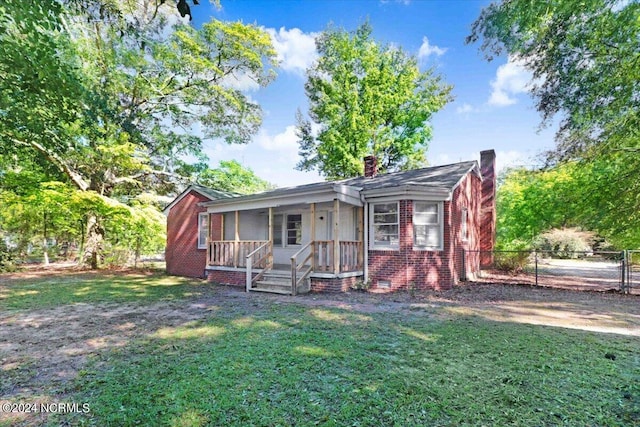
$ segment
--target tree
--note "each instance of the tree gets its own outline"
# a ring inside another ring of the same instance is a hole
[[[533,240],[543,232],[556,228],[574,227],[582,225],[578,215],[582,208],[575,179],[574,180],[575,165],[567,165],[563,167],[548,171],[539,171],[523,169],[513,169],[509,170],[501,176],[497,194],[496,206],[497,214],[497,246],[503,249],[518,249],[529,248]]]
[[[497,195],[497,236],[498,246],[505,249],[516,249],[529,248],[532,242],[543,233],[556,228],[561,229],[573,227],[595,232],[617,248],[640,247],[640,213],[636,208],[640,191],[640,184],[637,179],[637,169],[632,169],[624,157],[620,155],[616,157],[607,156],[605,160],[599,159],[589,162],[564,162],[549,170],[534,170],[518,169],[510,170],[502,176]],[[615,194],[612,198],[611,188],[621,189],[622,193]]]
[[[273,189],[273,185],[257,176],[250,168],[243,167],[240,163],[235,160],[225,161],[224,160],[219,162],[219,167],[215,169],[206,169],[198,174],[197,183],[217,190],[242,194],[251,194],[268,190]]]
[[[467,42],[483,41],[481,47],[490,61],[495,55],[506,53],[523,64],[533,72],[532,94],[542,118],[542,125],[549,125],[556,116],[560,118],[556,148],[547,154],[548,166],[558,173],[568,167],[572,168],[571,179],[579,210],[575,212],[577,220],[619,245],[639,247],[640,239],[636,230],[640,229],[640,185],[636,177],[640,166],[640,48],[640,4],[636,1],[612,0],[583,0],[543,1],[511,0],[492,4],[485,8],[473,26]]]
[[[543,124],[548,124],[555,116],[560,115],[560,127],[557,135],[558,145],[549,160],[590,159],[615,152],[640,153],[640,119],[639,115],[640,83],[640,50],[637,43],[640,38],[640,4],[636,1],[610,0],[582,0],[544,1],[510,0],[492,4],[485,8],[473,25],[466,42],[471,43],[482,39],[481,47],[490,61],[494,56],[506,53],[517,59],[533,72],[533,95],[543,119]]]
[[[76,189],[106,198],[129,198],[150,189],[169,192],[185,167],[184,155],[204,158],[201,138],[191,134],[192,127],[199,126],[206,137],[221,138],[230,143],[246,143],[261,124],[261,109],[238,89],[238,80],[250,80],[261,87],[272,80],[275,54],[268,35],[256,26],[212,20],[198,30],[179,23],[175,16],[176,9],[155,0],[139,2],[25,2],[9,0],[0,5],[0,155],[37,157],[38,162],[54,166]],[[89,209],[86,224],[86,257],[94,266],[105,230],[98,214],[102,209]],[[107,206],[118,200],[104,200]]]
[[[323,32],[316,41],[319,59],[307,72],[308,76],[305,91],[310,102],[309,115],[311,120],[305,119],[300,112],[297,116],[297,134],[299,138],[301,160],[296,168],[306,171],[316,169],[330,180],[363,175],[362,157],[372,154],[377,157],[380,172],[414,168],[425,163],[425,152],[431,136],[430,117],[450,101],[451,87],[442,83],[440,77],[434,76],[433,70],[420,71],[416,59],[397,47],[380,45],[371,38],[372,27],[367,22],[352,33],[331,28]],[[321,126],[319,132],[315,136],[313,122]]]

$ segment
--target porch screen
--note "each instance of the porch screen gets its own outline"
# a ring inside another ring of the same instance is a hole
[[[397,202],[391,203],[383,203],[373,204],[372,209],[373,247],[398,247],[399,237],[398,206]]]
[[[440,212],[439,203],[414,201],[413,212],[414,246],[426,249],[442,249]]]

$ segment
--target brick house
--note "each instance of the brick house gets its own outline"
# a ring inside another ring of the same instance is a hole
[[[164,210],[167,217],[167,240],[165,252],[166,267],[169,274],[190,277],[203,277],[207,258],[207,239],[214,240],[222,239],[219,232],[221,219],[220,215],[209,215],[206,208],[201,205],[202,203],[225,198],[233,197],[234,195],[195,185],[191,185],[171,202]]]
[[[449,288],[478,272],[482,263],[491,263],[491,257],[480,258],[477,251],[493,249],[495,229],[495,151],[482,151],[480,164],[474,161],[378,175],[375,158],[365,158],[365,176],[333,182],[325,182],[278,189],[256,194],[239,196],[191,186],[167,207],[167,271],[172,274],[207,278],[214,282],[247,287],[247,291],[260,291],[293,294],[309,291],[346,291],[351,287],[364,285],[372,291],[385,292],[408,288],[423,289]],[[469,249],[474,255],[464,254]]]

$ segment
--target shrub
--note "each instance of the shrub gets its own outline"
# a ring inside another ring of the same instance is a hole
[[[529,263],[529,259],[531,255],[531,251],[516,251],[512,252],[494,252],[494,267],[498,270],[514,274],[522,272]]]
[[[553,257],[566,259],[573,258],[577,258],[593,251],[591,244],[594,239],[594,234],[590,232],[584,231],[574,228],[564,228],[562,229],[553,229],[539,235],[534,241],[534,247],[538,250],[547,252]]]
[[[15,266],[13,253],[4,240],[5,239],[0,239],[0,273],[7,272],[12,272],[16,270],[16,266]]]

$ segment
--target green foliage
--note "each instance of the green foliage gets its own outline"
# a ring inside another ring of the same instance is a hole
[[[591,230],[618,248],[640,248],[640,215],[634,208],[639,201],[640,185],[635,178],[637,161],[627,162],[622,155],[614,157],[610,156],[587,163],[565,163],[545,171],[532,171],[521,169],[507,171],[501,178],[497,194],[497,249],[516,249],[529,248],[536,237],[545,232],[556,228],[579,227],[584,230]],[[612,193],[612,188],[620,188],[618,193]]]
[[[14,261],[14,255],[8,246],[3,238],[0,238],[0,273],[10,272],[15,271],[16,267]]]
[[[305,90],[310,102],[310,121],[297,114],[297,134],[300,139],[299,152],[303,160],[296,167],[301,170],[317,170],[329,179],[336,179],[363,175],[362,158],[366,155],[376,155],[381,172],[419,167],[425,163],[425,152],[431,136],[429,121],[434,113],[440,110],[450,99],[451,87],[445,84],[430,70],[421,73],[416,59],[395,46],[382,46],[372,39],[370,25],[365,23],[352,33],[331,28],[322,33],[316,41],[320,59],[307,71],[308,79]],[[318,135],[314,134],[312,122],[321,126]]]
[[[571,164],[554,169],[545,171],[534,171],[523,169],[508,170],[500,179],[496,200],[497,218],[497,244],[499,249],[518,249],[531,243],[532,239],[545,231],[555,227],[562,227],[579,225],[575,213],[579,208],[580,201],[576,182],[572,175],[577,171]]]
[[[533,179],[558,191],[566,191],[560,197],[550,196],[561,204],[548,209],[543,195],[534,195],[531,203],[516,201],[515,205],[530,206],[520,215],[508,215],[508,239],[519,238],[530,239],[537,233],[555,227],[579,225],[586,229],[595,230],[619,247],[640,248],[640,182],[636,179],[640,164],[640,120],[638,104],[640,96],[640,51],[637,46],[640,35],[640,3],[636,1],[606,0],[581,0],[545,1],[512,0],[493,3],[485,8],[473,26],[467,42],[482,40],[482,47],[488,58],[505,53],[524,64],[534,75],[532,94],[545,124],[550,124],[555,117],[560,117],[556,149],[548,154],[549,164],[558,166]],[[556,175],[562,178],[562,183],[558,185],[543,178]],[[507,193],[525,195],[522,191],[508,189]],[[544,214],[536,211],[536,202],[543,206]],[[525,185],[529,192],[536,192],[534,185]],[[564,215],[566,222],[557,217]]]
[[[124,264],[143,255],[160,253],[164,247],[165,237],[165,218],[157,206],[152,205],[144,198],[131,200],[129,205],[90,191],[79,191],[66,184],[55,182],[45,182],[32,189],[31,193],[22,195],[7,191],[0,191],[0,201],[3,207],[0,216],[4,232],[13,244],[17,245],[17,250],[24,254],[30,246],[43,246],[44,251],[48,250],[48,242],[55,241],[59,244],[70,242],[81,244],[85,238],[85,229],[89,216],[98,217],[105,234],[105,250],[106,264],[117,264],[112,260],[121,259]],[[120,253],[120,258],[113,256]]]
[[[640,75],[638,41],[640,37],[640,5],[637,1],[603,0],[578,0],[546,1],[512,0],[492,4],[486,7],[474,24],[467,42],[483,40],[482,47],[489,59],[504,52],[522,61],[534,74],[535,84],[532,92],[544,120],[549,121],[557,114],[561,115],[558,152],[559,158],[582,158],[591,154],[590,150],[594,148],[601,152],[611,152],[629,148],[637,152],[640,147],[640,125],[637,104],[640,93]]]
[[[251,194],[275,188],[273,185],[257,176],[250,168],[243,167],[238,161],[234,160],[226,161],[222,160],[219,164],[218,168],[212,169],[208,168],[198,174],[197,183],[216,190],[242,194]]]
[[[539,235],[534,241],[534,247],[539,250],[544,251],[555,258],[578,258],[584,256],[586,252],[592,251],[592,243],[594,239],[593,233],[586,232],[573,228],[564,228],[562,229],[553,229]]]
[[[514,250],[516,249],[504,252],[495,252],[494,255],[493,266],[498,270],[504,271],[509,273],[516,274],[524,271],[527,266],[530,262],[531,252],[530,250]]]
[[[261,109],[241,89],[241,82],[250,81],[257,87],[266,86],[273,78],[276,55],[268,35],[259,27],[238,22],[223,22],[213,19],[198,29],[178,23],[177,12],[188,14],[188,3],[182,0],[177,4],[153,1],[133,2],[107,1],[28,2],[8,0],[0,4],[0,179],[0,186],[18,199],[10,204],[14,211],[9,214],[13,236],[27,242],[54,229],[58,237],[67,234],[86,243],[86,255],[97,260],[103,242],[114,254],[123,247],[137,254],[159,247],[164,232],[158,214],[130,202],[138,195],[150,192],[166,194],[190,179],[193,171],[183,158],[190,156],[202,164],[206,161],[200,137],[186,134],[196,126],[209,138],[219,138],[231,143],[247,143],[261,124]],[[85,194],[75,193],[70,188],[49,193],[38,187],[44,182],[59,181]]]

